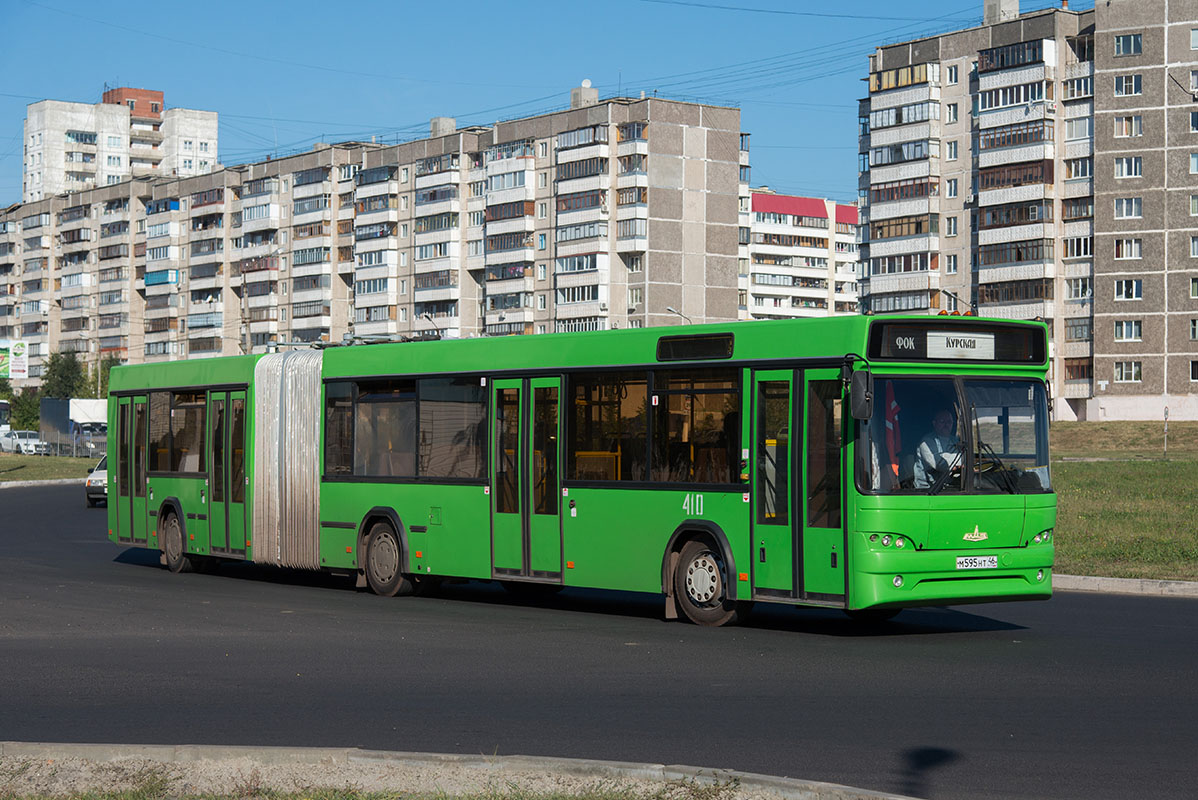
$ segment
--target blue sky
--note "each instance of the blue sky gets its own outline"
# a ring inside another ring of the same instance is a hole
[[[133,0],[105,4],[65,0],[0,0],[0,18],[8,32],[0,59],[0,206],[20,200],[23,119],[26,105],[41,99],[98,102],[106,84],[163,90],[167,105],[217,111],[220,115],[220,159],[226,166],[310,148],[317,141],[369,140],[402,141],[427,135],[430,116],[455,116],[460,126],[528,116],[566,107],[570,88],[589,78],[603,97],[644,91],[672,98],[740,106],[743,130],[752,134],[753,183],[789,193],[828,196],[851,202],[856,196],[856,100],[863,95],[868,55],[876,45],[980,24],[984,0],[809,2],[778,0],[610,0],[603,2],[404,2],[295,0],[286,4],[210,0],[204,4]],[[1022,11],[1058,6],[1057,0],[1022,0]]]

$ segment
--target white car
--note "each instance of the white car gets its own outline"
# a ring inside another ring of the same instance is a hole
[[[86,499],[88,507],[94,507],[99,501],[103,501],[107,506],[107,458],[105,455],[95,467],[89,470],[89,474],[85,482],[85,491]]]
[[[49,445],[39,439],[37,433],[32,431],[8,431],[0,436],[0,451],[16,453],[48,455],[50,451]]]

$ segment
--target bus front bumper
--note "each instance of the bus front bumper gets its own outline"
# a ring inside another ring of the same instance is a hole
[[[1020,600],[1047,599],[1052,595],[1051,576],[1055,550],[1050,543],[1036,546],[955,551],[868,552],[858,555],[856,573],[850,594],[850,608],[936,606]]]

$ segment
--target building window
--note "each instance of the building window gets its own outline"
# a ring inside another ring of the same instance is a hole
[[[1142,218],[1142,198],[1138,197],[1129,197],[1127,198],[1116,198],[1114,202],[1114,215],[1116,219],[1137,218]]]
[[[537,295],[537,310],[546,310],[547,306],[546,294],[542,293]]]
[[[958,270],[958,255],[946,255],[946,274],[956,274]]]
[[[1198,381],[1198,360],[1190,361],[1191,375],[1191,381]]]
[[[1114,363],[1114,380],[1116,383],[1141,382],[1141,362],[1137,361],[1118,361]]]
[[[1114,38],[1114,55],[1117,57],[1135,55],[1140,55],[1142,52],[1142,34],[1134,34],[1116,35]]]
[[[546,246],[547,238],[545,233],[539,233],[538,236],[538,245],[537,249],[541,251],[546,250]]]
[[[183,140],[183,149],[186,153],[192,151],[193,147],[193,140]]]
[[[1114,323],[1114,340],[1122,342],[1142,340],[1142,320],[1116,320]]]
[[[547,172],[542,172],[538,174],[538,188],[544,188],[547,186],[548,174]]]
[[[1092,340],[1092,323],[1089,317],[1065,319],[1065,338],[1066,342],[1088,341]]]
[[[1190,299],[1198,299],[1198,278],[1191,278],[1190,285]]]
[[[547,212],[548,204],[545,202],[538,203],[537,215],[539,219],[546,219],[548,215]]]
[[[1142,299],[1142,279],[1121,279],[1114,282],[1114,299],[1119,301],[1126,300],[1138,300]]]
[[[1138,177],[1142,176],[1142,158],[1137,156],[1135,157],[1117,157],[1114,161],[1114,176],[1116,179]],[[1192,155],[1191,162],[1191,173],[1194,169],[1195,161]]]
[[[546,280],[547,276],[547,264],[541,263],[537,265],[537,279],[542,281]]]
[[[1190,113],[1190,132],[1198,132],[1198,111],[1194,111]]]
[[[1114,79],[1114,96],[1129,96],[1140,95],[1142,92],[1142,76],[1138,74],[1133,75],[1117,76]]]
[[[947,83],[950,85],[956,85],[959,81],[958,66],[954,65],[947,66]]]
[[[1198,236],[1191,236],[1191,245],[1190,249],[1192,258],[1198,258]]]
[[[958,218],[955,216],[946,217],[946,236],[956,236],[958,233]]]
[[[1116,116],[1114,119],[1114,136],[1117,138],[1138,137],[1143,135],[1143,122],[1142,115],[1131,115],[1129,116]]]
[[[1066,140],[1077,140],[1088,139],[1092,137],[1092,117],[1082,117],[1082,118],[1066,120]]]
[[[1190,153],[1190,166],[1189,170],[1190,174],[1198,174],[1198,153]]]
[[[1142,258],[1142,240],[1138,238],[1128,238],[1114,240],[1114,258],[1118,260],[1137,260]]]
[[[1066,172],[1065,179],[1089,179],[1092,175],[1092,157],[1084,157],[1086,158],[1070,159],[1065,162]]]
[[[946,182],[946,197],[950,198],[954,198],[958,196],[958,186],[959,184],[958,179],[948,179]]]
[[[958,106],[955,102],[946,106],[946,123],[954,123],[958,121]]]
[[[407,183],[409,179],[409,168],[404,166],[401,170],[401,183]]]
[[[959,145],[957,141],[949,141],[947,144],[947,160],[953,161],[958,159],[959,155]]]
[[[1196,29],[1191,29],[1191,41],[1190,46],[1192,50],[1198,50],[1198,28],[1194,28]]]
[[[1189,337],[1191,341],[1198,341],[1198,319],[1190,319],[1190,333]]]

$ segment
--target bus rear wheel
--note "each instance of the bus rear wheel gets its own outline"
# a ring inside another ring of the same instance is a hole
[[[182,525],[177,515],[169,512],[162,526],[161,540],[167,568],[174,573],[190,572],[194,566],[185,551],[185,544]]]
[[[685,617],[695,624],[705,626],[719,626],[735,622],[738,615],[737,603],[728,597],[728,575],[725,559],[719,551],[703,541],[692,540],[683,545],[674,574],[674,592],[677,605]]]
[[[398,536],[388,523],[379,522],[372,527],[367,540],[365,569],[367,582],[372,591],[380,596],[391,597],[412,592],[412,584],[401,571],[401,546]]]

